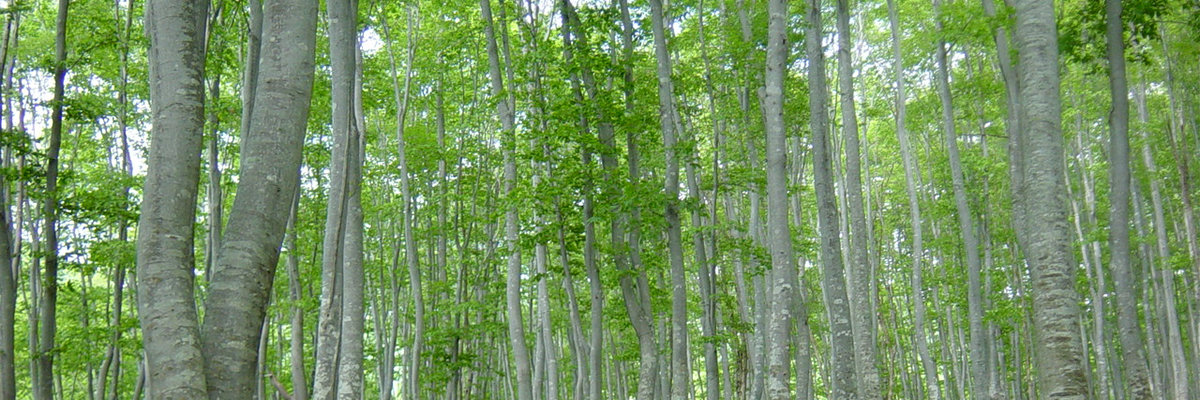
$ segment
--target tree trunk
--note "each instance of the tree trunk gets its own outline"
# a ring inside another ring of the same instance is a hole
[[[205,319],[202,332],[210,399],[252,398],[256,385],[255,372],[258,357],[257,350],[289,211],[277,206],[289,202],[297,189],[314,72],[316,4],[307,0],[281,0],[266,2],[264,34],[269,43],[279,43],[263,55],[259,80],[255,85],[256,105],[248,131],[243,134],[240,181],[230,215],[228,231],[211,274],[205,313],[222,317]]]
[[[51,125],[47,141],[45,174],[46,184],[43,205],[46,245],[44,252],[44,266],[41,303],[39,319],[40,329],[37,379],[34,383],[34,398],[49,400],[54,399],[54,357],[59,352],[56,348],[58,275],[59,259],[58,212],[59,207],[58,190],[59,155],[63,128],[63,120],[65,80],[67,71],[66,58],[66,32],[69,0],[59,0],[56,21],[54,79]]]
[[[506,291],[507,314],[510,345],[513,352],[517,384],[517,400],[533,400],[530,356],[525,339],[525,331],[522,315],[520,293],[522,266],[518,238],[519,223],[515,199],[509,199],[513,202],[505,209],[505,234],[508,253]],[[502,126],[501,138],[504,162],[504,197],[513,197],[517,176],[516,166],[513,154],[516,143],[515,132],[515,119],[511,105],[505,93],[500,57],[492,17],[490,0],[481,0],[481,9],[487,46],[492,95],[497,105],[497,114]]]
[[[806,46],[809,62],[809,88],[810,127],[813,134],[814,187],[817,197],[818,221],[820,229],[820,249],[825,301],[831,333],[831,398],[837,400],[857,398],[857,385],[854,339],[842,260],[839,227],[839,215],[834,190],[829,133],[827,87],[825,72],[825,57],[822,45],[821,0],[808,0],[806,11],[808,24]]]
[[[286,262],[288,273],[289,298],[291,305],[289,356],[292,388],[291,400],[308,400],[308,385],[306,379],[307,370],[304,363],[304,311],[300,304],[303,296],[300,280],[299,261],[299,250],[296,243],[297,237],[297,222],[301,193],[299,189],[295,192],[287,225],[284,245],[288,252]]]
[[[667,20],[661,0],[650,0],[651,10],[650,14],[657,65],[656,71],[658,83],[659,117],[665,155],[665,194],[664,217],[667,225],[666,230],[669,263],[671,267],[672,306],[671,319],[671,398],[675,400],[687,400],[691,392],[690,374],[688,366],[687,294],[683,255],[681,225],[679,215],[679,163],[677,139],[681,126],[675,105],[675,93],[670,56],[667,46],[666,28]]]
[[[798,284],[797,269],[793,262],[791,236],[788,213],[787,138],[783,115],[784,85],[788,62],[787,41],[787,0],[773,0],[768,3],[768,42],[764,89],[762,99],[765,129],[767,137],[767,156],[768,227],[772,269],[770,273],[771,323],[767,328],[767,342],[768,374],[766,384],[766,398],[772,400],[785,400],[790,398],[791,359],[790,354],[793,303]]]
[[[873,275],[868,252],[869,247],[866,216],[864,210],[861,160],[858,125],[854,95],[854,67],[851,55],[852,49],[849,19],[849,0],[837,0],[838,62],[838,81],[841,95],[840,99],[842,136],[845,141],[846,161],[846,187],[849,223],[849,266],[846,271],[854,339],[855,363],[857,376],[858,395],[864,399],[875,399],[880,397],[880,378],[876,363],[876,351],[874,314],[870,281]]]
[[[942,126],[950,165],[952,182],[960,233],[967,262],[968,288],[968,314],[970,337],[969,355],[972,397],[982,399],[990,396],[988,387],[990,383],[989,361],[986,346],[988,342],[983,323],[984,314],[981,281],[982,263],[979,250],[979,241],[966,193],[964,172],[958,146],[949,78],[949,67],[945,40],[938,36],[936,56],[937,68],[936,74],[937,89],[942,108]],[[940,34],[944,31],[941,14],[941,5],[939,0],[933,0],[933,6],[936,30]]]
[[[907,100],[897,7],[893,0],[888,0],[888,8],[891,31],[896,91],[896,127],[904,172],[911,225],[912,290],[914,343],[924,372],[925,397],[932,400],[941,399],[938,368],[930,354],[925,327],[926,314],[923,278],[924,258],[924,241],[920,202],[916,189],[920,183],[916,181],[920,175],[909,139],[907,128]]]
[[[425,333],[425,323],[423,294],[416,239],[413,230],[413,214],[416,208],[412,204],[415,198],[411,192],[407,159],[405,129],[410,89],[412,78],[412,67],[416,44],[414,38],[413,10],[409,8],[405,66],[403,74],[404,83],[401,88],[395,55],[391,43],[390,29],[385,13],[381,13],[390,63],[394,98],[397,104],[396,119],[397,126],[396,131],[401,181],[403,227],[405,259],[409,274],[410,291],[414,301],[415,327],[411,352],[411,363],[409,367],[409,387],[405,389],[411,399],[415,400],[420,390],[420,363]]]
[[[1035,360],[1038,367],[1038,388],[1042,396],[1053,399],[1085,399],[1088,395],[1079,330],[1079,296],[1075,289],[1077,268],[1071,248],[1063,166],[1063,150],[1061,130],[1061,101],[1059,93],[1058,54],[1054,3],[1048,0],[1016,0],[1017,27],[1015,31],[1019,57],[1020,89],[1021,153],[1023,182],[1014,198],[1030,193],[1037,194],[1024,199],[1025,209],[1013,216],[1023,221],[1018,231],[1032,276]]]
[[[208,2],[204,0],[157,0],[147,3],[146,22],[149,39],[151,118],[152,127],[137,247],[139,317],[147,363],[148,396],[152,398],[202,399],[207,397],[193,286],[194,252],[194,224],[204,121],[204,56],[202,46],[204,31],[203,19],[195,16],[206,14]]]
[[[1123,6],[1121,0],[1106,0],[1106,44],[1112,105],[1109,117],[1110,139],[1109,175],[1110,181],[1110,222],[1109,226],[1110,262],[1117,299],[1117,316],[1124,380],[1128,397],[1133,400],[1146,400],[1152,397],[1138,312],[1138,281],[1134,274],[1130,258],[1129,216],[1130,170],[1128,127],[1129,123],[1129,105],[1125,63],[1124,26],[1122,22]]]

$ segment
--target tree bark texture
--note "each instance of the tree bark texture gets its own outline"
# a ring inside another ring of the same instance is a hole
[[[206,315],[221,316],[217,318],[205,318],[202,328],[202,340],[207,372],[209,397],[215,399],[251,399],[257,384],[255,374],[262,329],[290,210],[278,205],[290,203],[297,189],[314,74],[315,56],[316,2],[309,0],[267,0],[264,5],[264,41],[268,44],[259,63],[259,80],[255,85],[255,107],[251,115],[250,130],[242,134],[240,183],[231,210],[226,234],[211,275],[205,307]]]
[[[1079,325],[1079,295],[1075,290],[1077,265],[1074,259],[1068,222],[1067,194],[1063,163],[1063,141],[1061,133],[1061,107],[1058,50],[1054,3],[1050,0],[1016,0],[1016,42],[1019,56],[1021,152],[1023,183],[1014,197],[1024,196],[1024,210],[1015,217],[1023,221],[1018,228],[1018,235],[1024,237],[1021,244],[1032,275],[1033,319],[1035,335],[1034,350],[1041,396],[1047,399],[1084,399],[1089,397]]]
[[[204,25],[196,16],[207,9],[208,0],[153,0],[147,3],[145,21],[149,38],[151,117],[152,126],[137,247],[139,321],[141,325],[147,365],[148,397],[158,399],[203,399],[207,396],[193,287],[194,275],[194,224],[204,121],[203,48]]]
[[[840,243],[839,216],[834,190],[832,167],[832,154],[829,137],[828,104],[828,89],[825,73],[825,57],[822,42],[823,36],[821,10],[821,0],[808,0],[806,11],[808,24],[806,46],[809,62],[809,95],[810,125],[813,136],[814,185],[817,198],[818,222],[820,229],[820,257],[825,300],[830,327],[831,343],[831,399],[844,400],[857,398],[857,385],[854,338]]]

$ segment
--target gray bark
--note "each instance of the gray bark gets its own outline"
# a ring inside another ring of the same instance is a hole
[[[16,304],[17,300],[17,271],[13,256],[13,245],[12,226],[10,220],[10,210],[9,185],[6,178],[0,178],[0,242],[0,399],[15,399],[17,394],[15,370],[16,366],[15,345]],[[9,16],[6,20],[3,41],[0,45],[0,71],[8,71],[11,65],[9,61],[12,48],[10,38],[13,34],[14,18]],[[12,129],[12,116],[11,101],[8,96],[4,96],[5,129]],[[122,276],[123,269],[118,269],[118,276]],[[5,90],[10,81],[5,78]],[[106,373],[101,375],[102,379],[108,375]]]
[[[788,210],[787,136],[783,117],[784,83],[788,63],[787,30],[787,0],[773,0],[768,3],[768,37],[764,87],[762,101],[767,152],[766,156],[768,205],[768,226],[771,262],[770,283],[770,324],[767,328],[767,343],[768,373],[766,381],[766,398],[772,400],[790,399],[791,359],[789,350],[792,340],[791,332],[795,294],[798,285],[797,270],[793,260]]]
[[[944,31],[941,14],[941,5],[939,0],[933,0],[933,6],[936,30],[938,34],[936,57],[937,67],[936,73],[937,89],[942,108],[942,125],[951,171],[952,184],[959,228],[967,263],[968,287],[968,314],[970,337],[969,353],[970,363],[971,391],[972,397],[981,399],[990,397],[990,376],[987,344],[990,340],[984,328],[983,321],[984,314],[981,281],[982,263],[979,248],[979,241],[968,200],[965,185],[965,180],[954,119],[954,108],[950,90],[949,69],[945,39],[940,36]]]
[[[842,136],[845,141],[846,161],[846,195],[849,235],[849,266],[846,271],[854,339],[855,361],[858,383],[858,396],[864,399],[880,398],[880,378],[877,366],[873,298],[870,281],[873,275],[873,269],[870,263],[867,224],[864,209],[861,160],[858,125],[854,95],[854,67],[851,55],[852,45],[849,23],[850,6],[848,0],[837,0],[838,62],[838,81],[841,95],[840,99]]]
[[[1023,183],[1013,197],[1035,194],[1024,199],[1024,210],[1013,216],[1022,220],[1018,228],[1018,235],[1024,238],[1021,245],[1031,270],[1032,282],[1035,363],[1038,371],[1038,388],[1044,399],[1083,399],[1089,397],[1083,361],[1084,357],[1079,326],[1079,295],[1074,289],[1078,265],[1073,258],[1068,221],[1061,127],[1061,101],[1059,92],[1058,53],[1054,3],[1049,0],[1016,0],[1016,39],[1019,55],[1021,152]]]
[[[352,345],[355,338],[350,338],[351,333],[345,331],[348,319],[361,318],[361,312],[356,316],[348,306],[350,295],[345,290],[361,282],[348,282],[358,277],[348,277],[353,267],[347,264],[352,250],[348,246],[355,221],[353,209],[354,193],[359,190],[354,182],[354,165],[358,158],[358,138],[354,112],[355,50],[357,46],[356,3],[351,0],[327,1],[327,12],[330,26],[329,30],[331,70],[332,122],[331,132],[333,139],[330,167],[330,182],[322,256],[322,287],[314,379],[312,396],[314,400],[331,400],[342,397],[343,386],[352,385],[357,382],[342,382],[341,366],[351,361],[342,351]]]
[[[821,0],[808,0],[805,10],[808,23],[806,46],[809,63],[809,92],[810,125],[813,136],[814,185],[817,198],[818,220],[820,232],[820,250],[825,301],[830,326],[831,344],[831,398],[836,400],[857,399],[857,385],[854,339],[840,244],[839,218],[831,168],[832,160],[829,132],[827,88],[825,72],[825,57],[822,45],[823,34],[821,12]]]
[[[659,360],[654,328],[654,317],[650,300],[648,280],[640,258],[640,205],[633,204],[624,221],[628,229],[627,235],[623,240],[628,249],[629,273],[621,274],[619,282],[627,313],[638,337],[639,357],[639,370],[636,396],[637,400],[652,400],[658,381],[657,373]],[[616,0],[621,14],[622,53],[624,61],[623,87],[626,115],[631,114],[635,108],[633,67],[634,53],[634,28],[627,0]],[[635,185],[641,183],[640,154],[636,131],[629,130],[626,136],[628,181]],[[593,350],[598,360],[599,350],[596,346],[600,343],[593,338]],[[596,282],[593,291],[593,300],[599,299],[596,291],[600,286]],[[593,318],[593,329],[600,327],[601,323]],[[619,245],[621,238],[617,235],[613,240]],[[593,389],[594,396],[599,394],[598,389]],[[598,272],[592,282],[599,278]],[[593,374],[598,374],[598,369],[594,369]],[[599,311],[594,307],[593,312]]]
[[[385,13],[380,14],[382,18],[391,70],[394,100],[397,104],[396,119],[397,150],[401,180],[402,210],[405,259],[409,275],[410,291],[414,302],[413,306],[415,319],[413,341],[411,348],[411,363],[409,367],[408,387],[406,391],[411,399],[415,399],[420,389],[420,374],[421,356],[425,333],[425,309],[416,239],[413,230],[414,225],[413,216],[415,208],[412,204],[414,198],[411,192],[407,159],[405,129],[412,75],[412,67],[416,44],[414,38],[413,10],[409,8],[405,65],[403,75],[403,86],[400,85],[395,53],[391,44],[390,32]]]
[[[1130,164],[1128,129],[1129,121],[1129,99],[1125,63],[1124,26],[1122,22],[1123,6],[1121,0],[1106,0],[1106,46],[1109,69],[1109,80],[1112,103],[1109,118],[1110,138],[1109,155],[1110,201],[1109,225],[1110,265],[1113,275],[1117,306],[1118,335],[1121,343],[1122,371],[1128,398],[1135,400],[1149,400],[1152,396],[1138,311],[1138,280],[1131,265],[1129,228]]]
[[[924,373],[925,395],[928,399],[937,400],[941,398],[938,368],[930,353],[925,327],[926,314],[923,279],[924,257],[924,242],[920,203],[916,188],[920,183],[916,181],[920,175],[909,139],[907,128],[907,103],[906,88],[897,8],[894,1],[888,0],[889,17],[891,32],[896,90],[896,127],[904,171],[911,224],[912,262],[912,289],[914,342]]]
[[[1170,390],[1164,387],[1160,392],[1168,392],[1178,399],[1189,398],[1188,371],[1185,352],[1181,334],[1175,296],[1174,277],[1170,267],[1156,273],[1161,274],[1161,296],[1158,300],[1165,310],[1165,315],[1161,317],[1166,323],[1166,331],[1165,338],[1167,350],[1167,357],[1170,361]],[[1166,230],[1166,223],[1161,185],[1160,181],[1153,176],[1148,179],[1150,189],[1156,252],[1159,259],[1167,261],[1171,256],[1168,236]],[[1144,128],[1138,131],[1144,143],[1141,152],[1143,164],[1148,172],[1158,170],[1149,139],[1149,134]],[[1139,84],[1135,96],[1141,126],[1145,127],[1149,114],[1146,99],[1146,86],[1144,82]]]
[[[204,55],[202,49],[204,26],[195,16],[204,13],[208,3],[204,0],[157,0],[147,3],[146,22],[149,39],[151,118],[152,127],[137,247],[139,317],[146,356],[146,380],[150,383],[147,395],[151,398],[202,399],[207,397],[193,286],[194,252],[194,217],[198,187],[204,116]]]
[[[304,311],[300,304],[302,300],[302,289],[300,281],[299,262],[299,250],[296,243],[297,235],[296,222],[299,210],[300,190],[296,190],[294,196],[285,236],[285,247],[288,252],[286,262],[288,273],[289,298],[291,302],[290,337],[290,368],[292,388],[291,400],[308,400],[307,370],[304,363]]]
[[[505,237],[508,253],[506,287],[506,296],[509,339],[515,364],[518,400],[533,400],[530,356],[525,339],[525,329],[523,323],[520,294],[522,268],[518,237],[519,222],[514,198],[505,209]],[[500,57],[491,11],[490,0],[481,0],[481,10],[487,44],[490,82],[493,97],[497,104],[497,112],[501,125],[501,139],[503,150],[504,166],[503,170],[504,194],[506,198],[513,195],[517,177],[516,165],[513,154],[515,144],[515,119],[511,105],[505,94]]]
[[[211,274],[205,311],[209,315],[219,315],[221,318],[206,318],[202,327],[202,342],[206,364],[209,396],[213,399],[251,398],[257,385],[255,377],[259,343],[289,210],[278,205],[290,203],[297,189],[314,74],[316,3],[310,0],[268,0],[264,6],[264,36],[270,45],[259,62],[260,72],[255,91],[255,108],[251,116],[250,129],[242,135],[240,183],[231,209],[227,232]]]
[[[0,207],[5,207],[0,213],[0,398],[7,399],[15,399],[17,395],[15,368],[16,364],[15,347],[15,318],[17,291],[15,265],[13,261],[11,225],[8,219],[8,205],[7,190],[0,189]],[[0,178],[0,186],[7,188],[7,179]]]
[[[687,400],[691,393],[691,384],[688,360],[687,295],[683,256],[681,225],[679,215],[679,159],[677,145],[677,135],[681,133],[681,126],[675,105],[675,93],[670,56],[667,45],[666,28],[667,22],[662,0],[650,0],[651,12],[650,17],[654,40],[659,107],[658,113],[665,155],[665,181],[664,218],[667,224],[666,231],[669,263],[671,267],[670,277],[672,289],[670,395],[673,400]]]

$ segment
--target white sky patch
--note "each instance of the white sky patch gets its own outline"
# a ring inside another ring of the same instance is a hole
[[[360,37],[360,46],[364,56],[371,56],[377,53],[383,49],[385,44],[382,38],[374,27],[369,27],[363,31]]]

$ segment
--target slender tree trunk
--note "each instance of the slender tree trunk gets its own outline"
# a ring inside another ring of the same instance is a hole
[[[533,400],[530,356],[526,344],[520,299],[520,293],[522,266],[518,238],[519,223],[515,199],[510,199],[511,204],[505,207],[505,235],[509,254],[507,266],[506,295],[508,326],[510,343],[513,353],[517,383],[517,400]],[[497,114],[502,126],[501,138],[504,162],[504,197],[513,197],[517,177],[516,164],[512,153],[516,144],[515,131],[515,120],[511,105],[505,93],[499,50],[493,25],[490,0],[481,0],[481,8],[487,45],[492,95],[497,102]]]
[[[1109,152],[1110,204],[1109,242],[1111,255],[1110,262],[1116,292],[1118,329],[1121,346],[1122,367],[1127,394],[1131,400],[1144,400],[1152,397],[1138,312],[1137,281],[1131,265],[1129,227],[1130,167],[1128,130],[1129,120],[1129,104],[1124,51],[1123,6],[1121,0],[1106,0],[1106,43],[1112,106],[1109,116],[1110,140]]]
[[[846,154],[846,187],[849,223],[849,266],[846,270],[851,314],[854,336],[855,361],[857,376],[858,395],[864,399],[880,398],[880,376],[877,368],[874,319],[874,314],[870,281],[873,275],[868,252],[869,247],[866,217],[864,211],[862,174],[858,124],[854,94],[854,67],[851,55],[852,45],[849,18],[850,9],[848,0],[837,0],[838,60],[838,79],[841,96],[840,101],[842,128]]]
[[[194,252],[194,218],[199,179],[199,156],[201,152],[204,117],[204,58],[202,43],[205,30],[203,20],[195,15],[206,15],[208,2],[204,0],[153,0],[146,5],[146,22],[149,39],[151,117],[152,127],[137,246],[139,317],[146,356],[146,381],[151,382],[148,393],[149,398],[202,399],[207,397],[193,286]]]
[[[303,294],[300,280],[299,261],[299,249],[297,245],[297,221],[301,196],[301,192],[298,188],[295,192],[287,225],[284,245],[288,252],[286,262],[288,273],[289,299],[291,303],[290,351],[289,355],[292,389],[291,400],[308,400],[308,386],[306,378],[307,371],[304,361],[304,309],[300,305]]]
[[[768,227],[772,270],[770,274],[771,320],[768,330],[768,374],[766,389],[767,400],[784,400],[790,398],[791,359],[790,354],[793,303],[798,284],[797,269],[793,262],[791,236],[788,216],[787,137],[783,116],[784,86],[788,62],[787,41],[787,0],[773,0],[768,3],[768,42],[764,89],[762,99],[767,146]]]
[[[625,302],[627,313],[638,337],[639,355],[639,368],[636,400],[655,400],[654,393],[658,383],[658,367],[659,363],[652,306],[649,291],[649,284],[640,255],[641,230],[640,206],[633,203],[627,218],[628,235],[625,239],[629,253],[629,269],[633,274],[627,273],[621,275],[619,282]],[[627,0],[617,0],[621,12],[622,30],[622,49],[624,62],[623,87],[626,115],[633,115],[635,106],[633,66],[634,54],[634,28]],[[640,185],[642,178],[640,167],[640,152],[636,130],[628,130],[626,137],[628,180],[633,187]],[[593,339],[593,352],[599,352],[598,345],[601,343]],[[601,326],[600,322],[593,320],[593,329]],[[594,291],[593,298],[597,299],[600,294]],[[593,282],[598,282],[598,273]],[[598,367],[592,374],[598,374]]]
[[[1058,54],[1054,3],[1049,0],[1016,0],[1017,27],[1015,31],[1019,55],[1020,87],[1021,154],[1024,182],[1014,197],[1037,193],[1024,200],[1025,209],[1013,217],[1023,220],[1017,234],[1024,238],[1022,246],[1031,269],[1036,362],[1038,373],[1038,389],[1045,399],[1085,399],[1088,395],[1079,330],[1079,296],[1075,289],[1077,265],[1073,258],[1068,222],[1061,128],[1061,101],[1059,91]]]
[[[10,220],[10,210],[9,185],[7,179],[0,178],[0,217],[0,398],[15,399],[17,394],[16,383],[15,327],[16,321],[17,286],[17,265],[14,261],[12,227]],[[11,93],[11,78],[7,71],[11,70],[10,56],[13,49],[15,17],[10,15],[6,20],[3,41],[0,46],[0,73],[5,77],[3,84],[4,94]],[[5,128],[12,129],[12,119],[11,96],[3,96]],[[11,159],[6,153],[4,162],[5,166],[11,165]]]
[[[667,20],[661,0],[650,0],[651,10],[650,16],[654,40],[657,68],[660,128],[662,132],[665,155],[665,195],[664,216],[667,226],[666,231],[669,262],[671,266],[672,305],[671,320],[671,398],[675,400],[687,400],[691,395],[691,382],[688,367],[687,291],[683,259],[682,237],[679,213],[679,163],[677,139],[681,126],[675,105],[675,93],[670,56],[667,46],[666,28]]]
[[[968,314],[970,337],[969,355],[970,361],[971,391],[972,397],[981,399],[989,397],[990,371],[986,345],[988,341],[983,324],[983,302],[981,276],[982,263],[979,250],[979,241],[966,193],[964,172],[958,146],[958,138],[955,127],[954,108],[950,90],[949,67],[945,40],[939,37],[936,50],[937,69],[937,89],[942,107],[942,125],[950,165],[952,182],[960,233],[966,255],[968,282]],[[944,30],[941,18],[941,5],[939,0],[933,0],[935,25],[939,35]]]
[[[830,325],[832,362],[831,398],[837,400],[857,398],[857,385],[854,338],[843,267],[839,228],[839,213],[835,196],[831,167],[832,155],[829,138],[828,105],[824,50],[821,45],[823,34],[821,19],[821,0],[809,0],[805,9],[808,23],[806,47],[809,61],[809,93],[810,123],[813,139],[814,184],[817,197],[818,221],[820,228],[820,249],[825,300]]]
[[[8,219],[7,179],[0,178],[0,207],[5,207],[0,213],[0,398],[7,399],[15,399],[17,395],[15,368],[16,364],[15,347],[15,333],[17,289],[15,266],[13,262],[11,226]],[[6,56],[0,60],[7,60]]]
[[[392,74],[393,94],[397,105],[396,120],[397,126],[396,131],[401,181],[403,227],[405,259],[409,274],[410,291],[414,301],[415,328],[411,352],[407,393],[415,400],[420,390],[420,373],[421,355],[425,333],[425,323],[423,293],[416,239],[413,230],[413,215],[415,208],[412,204],[414,198],[411,192],[406,150],[407,140],[405,136],[406,120],[412,75],[412,66],[415,50],[415,28],[413,10],[409,8],[405,68],[403,74],[404,82],[401,88],[395,55],[392,48],[390,31],[385,14],[381,13]]]
[[[904,171],[911,224],[912,289],[914,342],[924,372],[925,394],[927,399],[936,400],[941,399],[938,368],[930,354],[925,327],[925,319],[926,315],[923,278],[924,268],[924,241],[920,202],[916,189],[919,184],[917,180],[920,175],[909,140],[907,128],[907,100],[897,7],[893,0],[888,0],[888,8],[891,31],[896,91],[896,127]]]
[[[56,21],[54,79],[51,124],[46,152],[46,160],[45,173],[46,183],[43,208],[46,241],[41,303],[39,321],[40,326],[39,349],[37,356],[39,370],[34,392],[35,398],[49,400],[54,398],[54,360],[56,353],[58,273],[59,256],[58,215],[58,186],[59,156],[63,127],[64,93],[66,72],[66,32],[69,0],[59,0]]]

